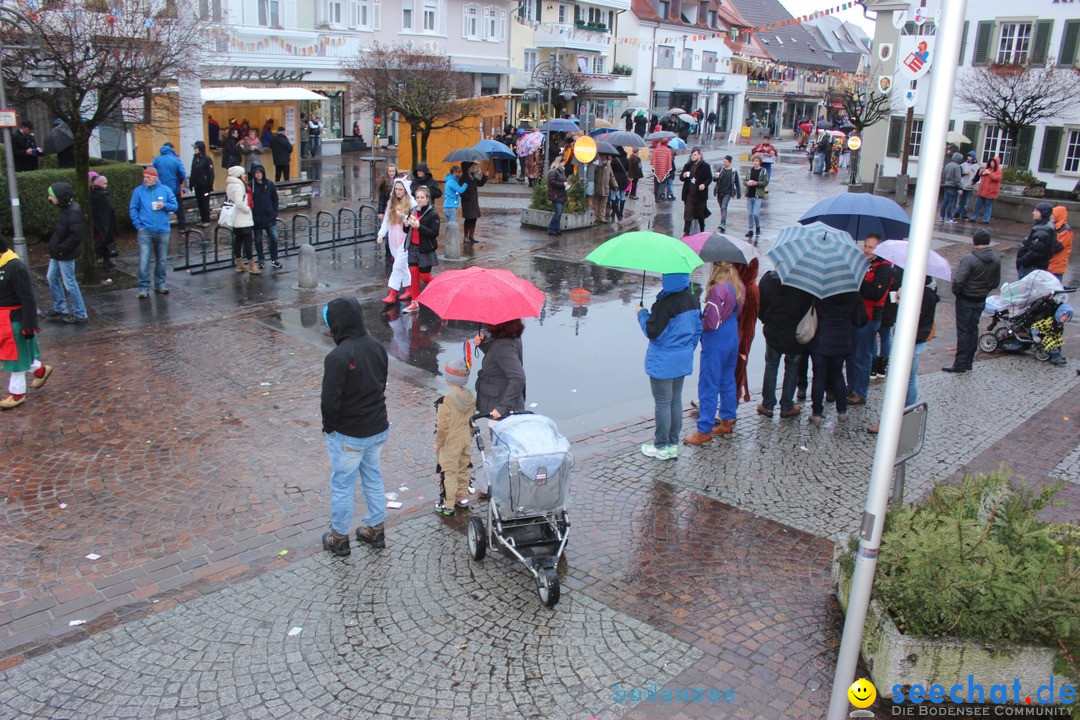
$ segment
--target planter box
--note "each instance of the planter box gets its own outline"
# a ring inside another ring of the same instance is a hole
[[[564,231],[569,230],[575,230],[588,228],[594,225],[595,221],[594,213],[590,210],[583,213],[562,213],[560,229]],[[547,228],[554,214],[553,212],[527,208],[522,210],[521,217],[521,225]]]
[[[910,686],[917,684],[927,688],[935,684],[948,688],[960,683],[966,690],[969,674],[988,694],[992,685],[998,684],[1010,687],[1019,678],[1023,688],[1030,689],[1046,684],[1054,674],[1054,651],[1048,648],[1005,644],[997,645],[964,641],[958,638],[919,638],[902,634],[877,601],[871,601],[861,642],[861,654],[880,695],[888,695],[894,685]],[[838,542],[833,564],[833,574],[839,602],[846,612],[850,582],[844,575],[838,561],[842,546]],[[1012,703],[1012,691],[1006,694],[1008,702]]]
[[[1001,195],[1032,197],[1045,197],[1046,183],[1042,182],[1035,183],[1030,185],[1018,183],[1003,183],[1001,185]]]

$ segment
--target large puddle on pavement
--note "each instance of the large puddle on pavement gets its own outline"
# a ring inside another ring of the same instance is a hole
[[[526,318],[523,338],[528,408],[553,418],[566,436],[599,429],[652,413],[653,405],[644,366],[647,341],[634,316],[641,294],[641,276],[584,264],[533,256],[530,269],[513,268],[546,292],[548,299],[539,318]],[[367,330],[385,345],[391,357],[415,371],[415,381],[431,386],[433,394],[445,386],[438,378],[447,362],[462,355],[464,341],[471,339],[479,327],[475,322],[443,321],[424,307],[417,315],[402,314],[397,308],[386,311],[383,304],[374,298],[361,300]],[[282,330],[330,348],[332,341],[325,333],[320,306],[310,306],[270,316],[266,322]],[[749,376],[752,393],[759,390],[764,361],[764,343],[759,325],[750,359]],[[659,276],[646,277],[645,306],[650,306],[659,290]],[[697,377],[696,373],[685,381],[684,403],[696,398]],[[474,357],[474,374],[483,358]],[[704,279],[703,269],[694,277]]]

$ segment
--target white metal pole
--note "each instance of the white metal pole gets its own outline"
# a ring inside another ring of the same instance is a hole
[[[854,679],[869,602],[893,473],[921,305],[924,282],[936,208],[939,183],[957,68],[953,61],[959,53],[967,0],[950,0],[942,3],[941,23],[936,34],[928,104],[925,120],[919,175],[923,182],[917,185],[912,215],[905,280],[895,326],[895,334],[867,500],[860,525],[859,543],[828,713],[828,720],[845,720],[849,710],[847,691]]]

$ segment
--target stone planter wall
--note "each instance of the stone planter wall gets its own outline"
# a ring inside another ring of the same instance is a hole
[[[1054,651],[1048,648],[1002,644],[996,645],[968,642],[958,638],[919,638],[902,634],[877,601],[872,601],[863,632],[861,654],[880,695],[888,696],[893,685],[911,686],[917,684],[927,688],[935,684],[948,688],[960,683],[966,690],[970,674],[987,694],[993,684],[1011,686],[1017,678],[1028,691],[1047,683],[1054,675]],[[841,606],[846,612],[850,584],[837,561],[841,548],[838,543],[833,565],[834,581]],[[1007,698],[1011,704],[1013,696],[1010,690]]]
[[[560,227],[562,231],[584,229],[590,227],[595,223],[594,213],[590,210],[583,213],[563,213]],[[521,224],[528,226],[547,228],[554,214],[553,212],[526,208],[521,211]]]
[[[1045,197],[1046,191],[1046,183],[1036,183],[1031,185],[1014,183],[1003,183],[1001,185],[1000,195],[1031,197],[1040,198]]]

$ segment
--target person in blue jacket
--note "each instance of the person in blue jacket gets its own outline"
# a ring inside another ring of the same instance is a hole
[[[177,207],[175,210],[179,229],[182,233],[186,228],[186,216],[180,201],[182,194],[181,186],[187,181],[186,169],[181,159],[175,152],[172,142],[166,142],[159,151],[159,156],[154,159],[152,165],[158,171],[159,182],[169,188],[177,199]]]
[[[444,179],[444,212],[447,223],[456,222],[457,211],[461,204],[460,195],[468,188],[468,183],[461,183],[462,172],[460,166],[456,165],[451,167],[450,172]]]
[[[153,167],[146,167],[143,176],[143,184],[136,187],[132,194],[129,206],[130,219],[137,230],[139,253],[139,261],[137,277],[140,298],[148,298],[150,288],[150,255],[154,253],[154,290],[160,294],[169,294],[165,286],[168,245],[170,233],[170,212],[175,212],[178,207],[176,196],[169,187],[159,181],[159,172]]]
[[[739,352],[739,315],[745,301],[745,287],[732,263],[713,263],[706,290],[706,301],[702,319],[701,352],[698,388],[699,415],[696,431],[683,440],[686,444],[699,445],[710,442],[714,436],[732,434],[738,403],[735,375]],[[719,396],[720,423],[715,422]]]
[[[688,273],[675,273],[662,276],[662,289],[650,311],[639,305],[637,311],[638,321],[649,342],[645,360],[645,370],[649,377],[655,405],[655,426],[654,442],[641,445],[641,452],[648,457],[664,460],[676,459],[682,422],[682,389],[685,377],[692,373],[694,353],[703,330],[699,302],[690,289],[690,278]]]

